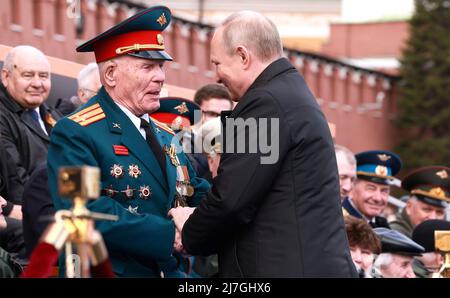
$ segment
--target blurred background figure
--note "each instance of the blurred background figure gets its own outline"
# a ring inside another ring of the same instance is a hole
[[[230,93],[226,87],[220,84],[209,84],[202,87],[197,90],[194,96],[194,101],[200,106],[202,113],[202,119],[200,123],[201,124],[215,117],[219,117],[221,112],[224,111],[232,110],[233,104]]]
[[[390,223],[391,228],[397,230],[407,236],[412,237],[413,229],[418,225],[426,220],[435,219],[445,219],[445,210],[450,200],[450,168],[442,166],[433,166],[416,169],[402,180],[402,187],[409,192],[409,198],[404,209],[396,216],[396,220]]]
[[[340,145],[335,145],[335,151],[338,169],[339,174],[340,190],[341,201],[348,197],[353,188],[356,178],[356,160],[354,155],[352,151],[345,147]]]
[[[372,267],[375,256],[381,252],[381,243],[378,237],[367,222],[361,219],[358,219],[352,216],[345,216],[344,219],[352,259],[356,266],[360,277],[372,277],[371,275]]]
[[[95,63],[90,63],[81,69],[78,75],[77,80],[78,87],[77,91],[77,95],[70,98],[59,98],[56,103],[55,107],[59,112],[65,116],[71,113],[95,95],[96,95],[101,86],[100,78],[99,74],[98,65]]]
[[[374,230],[380,239],[382,247],[381,249],[381,253],[376,259],[373,266],[372,274],[374,277],[393,278],[416,278],[412,268],[412,264],[415,256],[419,256],[424,252],[424,248],[409,238],[397,231],[384,228],[375,228]]]
[[[435,231],[450,231],[450,221],[435,219],[433,220],[426,220],[415,227],[412,235],[412,239],[419,244],[424,247],[425,251],[422,255],[416,257],[413,263],[413,270],[417,277],[426,278],[432,277],[432,275],[438,272],[442,265],[444,260],[442,254],[436,250],[435,243]]]

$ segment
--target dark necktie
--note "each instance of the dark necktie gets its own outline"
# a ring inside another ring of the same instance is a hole
[[[39,116],[38,112],[34,109],[31,109],[26,112],[31,116],[31,117],[34,121],[35,127],[41,130],[43,130],[43,129],[40,124],[39,120]]]
[[[141,118],[141,125],[140,127],[144,129],[146,136],[146,141],[150,148],[150,149],[154,154],[157,160],[162,171],[164,178],[166,175],[165,158],[165,154],[149,124],[146,120]]]

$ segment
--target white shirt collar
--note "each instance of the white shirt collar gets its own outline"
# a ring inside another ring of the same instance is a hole
[[[140,117],[137,116],[132,113],[129,109],[122,105],[116,102],[115,103],[125,114],[132,122],[134,125],[144,138],[145,139],[146,138],[145,133],[145,131],[140,127],[141,125],[141,118],[149,122],[149,115],[146,113]]]

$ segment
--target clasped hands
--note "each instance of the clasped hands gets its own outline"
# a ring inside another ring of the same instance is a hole
[[[194,212],[195,208],[189,207],[177,207],[169,210],[168,215],[168,216],[172,218],[175,224],[175,235],[174,246],[173,244],[174,251],[178,252],[184,255],[188,255],[184,248],[182,244],[182,238],[181,233],[184,225],[187,220],[192,213]]]

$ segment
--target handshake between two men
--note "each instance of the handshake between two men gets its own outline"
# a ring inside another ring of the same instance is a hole
[[[177,207],[169,210],[168,215],[168,216],[172,218],[175,224],[175,235],[174,246],[173,244],[174,251],[178,252],[184,255],[188,254],[186,250],[184,248],[182,242],[182,230],[185,223],[188,219],[190,215],[194,212],[195,208],[191,207]]]

